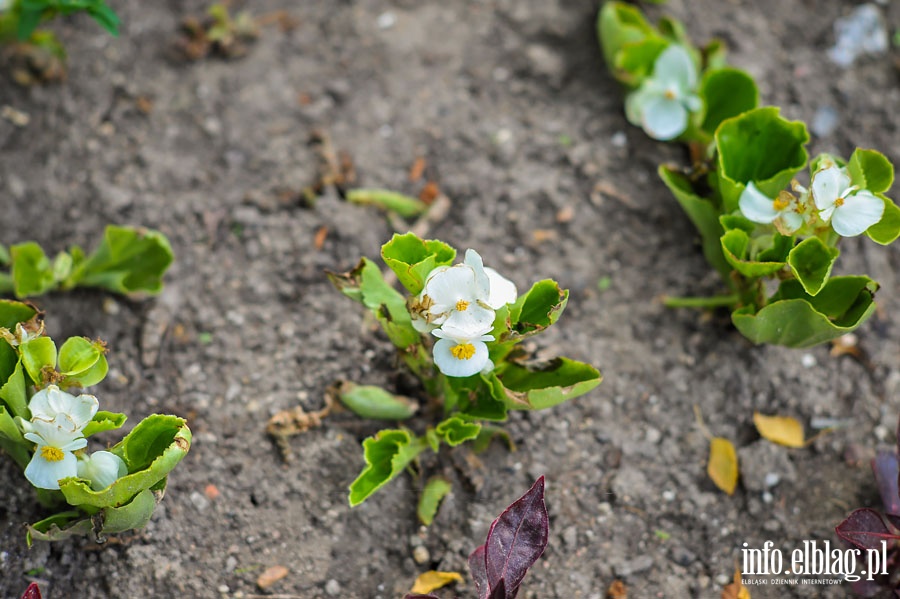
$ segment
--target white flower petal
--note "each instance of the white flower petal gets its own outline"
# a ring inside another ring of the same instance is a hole
[[[99,403],[96,397],[86,394],[75,396],[61,390],[55,385],[49,385],[48,387],[37,392],[31,399],[29,403],[29,409],[33,419],[52,421],[60,414],[66,414],[77,429],[83,429],[91,420],[98,410]]]
[[[58,461],[48,461],[42,457],[41,450],[43,446],[39,445],[34,455],[24,471],[25,476],[34,487],[45,489],[59,489],[58,480],[77,475],[77,458],[70,452],[63,452],[63,458]]]
[[[433,350],[434,361],[443,374],[452,377],[468,377],[481,372],[489,360],[489,350],[483,341],[464,342],[472,346],[474,351],[468,359],[457,358],[453,353],[453,349],[461,344],[451,339],[439,339],[435,344]]]
[[[475,276],[475,283],[477,291],[476,299],[486,301],[490,291],[490,282],[484,268],[481,256],[475,250],[467,249],[465,256],[465,264],[472,268]]]
[[[804,223],[803,216],[792,210],[786,210],[780,213],[779,217],[785,233],[791,234],[800,229]]]
[[[832,166],[827,168],[817,171],[812,178],[811,189],[816,206],[821,211],[825,210],[831,206],[850,186],[850,179],[838,166]],[[827,220],[828,217],[822,216]]]
[[[643,85],[639,89],[628,94],[625,100],[625,111],[627,120],[633,125],[639,127],[643,127],[643,116],[646,104],[653,98],[659,97],[659,93],[651,92],[649,87]]]
[[[740,195],[739,202],[739,207],[742,214],[750,220],[757,223],[768,224],[773,222],[779,215],[778,211],[774,207],[773,199],[768,197],[759,190],[751,180],[747,185]]]
[[[517,289],[515,284],[501,275],[495,270],[491,268],[485,268],[484,270],[490,282],[490,292],[487,304],[495,310],[507,304],[514,303],[517,298]]]
[[[42,420],[34,420],[32,423],[32,432],[26,433],[25,438],[33,442],[59,448],[64,448],[69,446],[74,443],[82,443],[79,447],[83,447],[86,442],[80,430],[74,429],[69,418],[64,414],[58,414],[52,423]]]
[[[439,273],[429,278],[425,286],[424,292],[433,300],[434,304],[430,310],[431,313],[438,314],[452,310],[460,300],[472,301],[477,293],[474,270],[466,264],[460,264]]]
[[[465,311],[453,311],[447,319],[440,327],[445,330],[455,330],[460,332],[455,337],[462,338],[474,338],[492,330],[495,317],[494,311],[473,303],[469,305]]]
[[[654,64],[653,79],[665,85],[673,84],[678,86],[679,90],[685,94],[689,93],[696,87],[698,76],[696,67],[688,51],[682,45],[672,44],[658,56]]]
[[[848,237],[859,235],[866,231],[871,226],[879,222],[884,214],[884,202],[869,191],[861,191],[844,199],[843,204],[834,210],[831,221],[832,228],[841,236]]]
[[[91,481],[91,488],[96,491],[104,489],[123,476],[127,475],[127,468],[124,462],[119,456],[107,451],[98,451],[83,459],[77,461],[77,476]]]
[[[676,99],[670,99],[663,96],[659,96],[652,99],[645,104],[642,116],[642,125],[646,133],[655,139],[664,141],[674,139],[686,130],[688,123],[688,113],[685,107]]]

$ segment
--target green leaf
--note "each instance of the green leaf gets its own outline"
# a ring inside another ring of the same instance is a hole
[[[712,135],[722,122],[754,108],[758,105],[759,95],[755,82],[752,77],[742,70],[731,68],[722,68],[706,72],[699,88],[699,94],[704,101],[706,112],[701,128]]]
[[[57,286],[50,260],[39,245],[32,241],[12,246],[10,252],[12,263],[12,275],[16,296],[20,298],[31,296],[41,295],[53,289]]]
[[[69,505],[101,508],[122,506],[128,503],[139,493],[160,483],[184,457],[190,449],[191,433],[184,419],[173,416],[155,414],[144,419],[121,441],[109,450],[125,461],[129,474],[117,480],[110,486],[99,491],[93,491],[87,481],[73,477],[60,480],[60,489]]]
[[[852,154],[847,166],[852,182],[857,185],[874,193],[883,193],[888,191],[893,183],[894,175],[894,168],[890,161],[882,154],[875,150],[857,148]]]
[[[118,37],[120,20],[114,11],[103,3],[100,3],[96,6],[88,9],[88,12],[101,27],[114,37]]]
[[[749,259],[751,240],[746,231],[742,229],[730,229],[721,237],[721,245],[724,256],[730,265],[742,275],[749,278],[756,278],[768,276],[784,268],[785,262],[762,262]]]
[[[446,442],[449,446],[454,447],[466,441],[476,438],[481,429],[481,425],[477,423],[468,422],[457,416],[453,416],[443,421],[436,426],[435,430],[439,437]]]
[[[126,422],[127,418],[126,414],[104,411],[98,411],[94,416],[91,422],[89,422],[83,431],[84,436],[87,437],[101,432],[118,429]]]
[[[383,210],[394,212],[405,218],[415,217],[427,209],[428,205],[419,199],[413,198],[400,193],[382,189],[353,189],[346,192],[345,196],[347,201],[359,205],[373,205]]]
[[[135,495],[130,502],[120,507],[108,507],[103,510],[103,526],[101,530],[101,534],[111,534],[140,529],[146,526],[150,519],[157,504],[156,497],[150,489],[144,489]]]
[[[392,479],[399,475],[428,445],[424,440],[411,437],[407,430],[382,430],[373,437],[363,440],[364,456],[367,466],[350,486],[349,501],[351,507],[357,506]]]
[[[124,227],[111,225],[106,227],[103,241],[94,253],[78,265],[64,286],[71,287],[76,285],[92,287],[99,287],[122,294],[142,293],[155,294],[162,290],[162,277],[173,260],[173,254],[167,238],[160,232],[142,228]]]
[[[527,364],[507,363],[498,377],[507,391],[509,409],[531,409],[536,410],[548,408],[586,393],[601,383],[602,377],[599,371],[591,365],[561,357],[549,361],[536,364]]]
[[[464,378],[444,377],[458,399],[460,414],[467,418],[478,420],[505,421],[507,417],[507,393],[494,372],[487,375],[481,375]]]
[[[557,321],[565,308],[568,298],[568,290],[562,290],[556,281],[546,279],[533,284],[529,291],[519,297],[515,303],[510,307],[509,312],[513,330],[520,336],[527,336],[542,331]]]
[[[9,408],[12,414],[29,421],[31,416],[27,407],[28,401],[25,377],[23,369],[22,362],[18,360],[12,373],[0,388],[0,397]]]
[[[75,536],[85,536],[91,533],[93,526],[90,518],[79,519],[84,513],[74,510],[58,513],[28,526],[26,536],[27,543],[30,548],[34,539],[48,542],[62,540]]]
[[[875,194],[882,199],[885,205],[885,210],[881,220],[876,224],[868,228],[865,234],[874,241],[883,245],[887,245],[891,243],[900,236],[900,210],[894,202],[882,194]]]
[[[84,513],[72,510],[60,513],[28,526],[27,539],[29,547],[34,540],[51,542],[63,540],[74,537],[91,535],[102,540],[102,535],[119,533],[144,527],[148,523],[157,504],[157,498],[151,490],[140,491],[132,500],[120,507],[107,507],[87,518],[79,518]]]
[[[831,277],[815,297],[807,294],[799,281],[793,279],[782,282],[779,289],[766,306],[755,314],[751,305],[735,311],[732,315],[732,320],[737,329],[754,343],[768,343],[797,348],[809,347],[829,341],[858,328],[875,310],[874,295],[878,284],[865,276],[846,276],[842,277]]]
[[[23,364],[27,373],[31,380],[37,384],[43,384],[43,369],[47,368],[55,371],[57,363],[57,350],[54,342],[50,337],[42,336],[27,341],[19,346],[19,350]]]
[[[13,332],[17,323],[24,323],[30,320],[35,316],[37,312],[32,306],[18,301],[10,300],[0,299],[0,327],[6,328]]]
[[[71,337],[64,342],[59,351],[59,355],[58,359],[60,372],[67,375],[76,375],[84,372],[94,366],[103,354],[102,345],[93,343],[92,341],[84,337]]]
[[[823,241],[816,237],[811,237],[802,241],[791,250],[788,257],[788,263],[794,275],[800,282],[807,293],[812,296],[817,295],[827,282],[835,262],[840,253],[837,248],[827,246]]]
[[[29,450],[32,446],[31,442],[25,440],[14,419],[4,407],[0,406],[0,448],[11,456],[20,468],[25,468],[31,460],[31,453]]]
[[[660,37],[650,37],[640,41],[626,45],[618,52],[612,69],[623,82],[637,83],[652,74],[656,60],[663,51],[669,46],[670,42]]]
[[[0,244],[0,266],[4,266],[9,264],[11,260],[11,257],[7,248],[2,244]]]
[[[456,250],[443,242],[435,240],[422,240],[412,233],[401,235],[395,234],[390,241],[382,246],[381,254],[384,261],[397,275],[399,282],[414,296],[422,292],[427,277],[436,267],[451,265],[456,256]]]
[[[637,8],[624,2],[613,1],[605,3],[599,12],[597,24],[597,33],[607,67],[612,71],[615,67],[618,53],[627,45],[638,43],[649,37],[659,36],[655,29],[645,18],[642,12]],[[621,74],[613,72],[616,77],[620,78]],[[630,81],[632,85],[638,82]]]
[[[711,200],[705,199],[696,194],[690,181],[686,176],[662,164],[658,170],[658,174],[677,200],[694,225],[700,235],[704,255],[711,266],[721,273],[723,277],[727,277],[732,269],[724,256],[720,239],[724,231],[719,220],[720,210]]]
[[[366,418],[380,420],[405,420],[415,414],[418,409],[418,403],[407,397],[392,394],[377,386],[360,385],[347,381],[340,381],[335,384],[334,389],[343,405],[359,416]]]
[[[419,499],[417,510],[417,514],[421,523],[428,527],[432,523],[442,500],[453,489],[450,483],[446,478],[439,476],[435,476],[429,479]]]
[[[775,107],[765,107],[751,110],[721,123],[715,133],[715,137],[718,154],[718,172],[719,190],[723,199],[723,212],[730,213],[737,210],[740,195],[748,182],[753,181],[763,194],[774,198],[807,163],[808,155],[804,145],[810,140],[805,124],[799,121],[788,121],[779,115],[779,109]]]
[[[23,42],[28,40],[41,21],[44,12],[42,9],[34,10],[24,8],[20,11],[17,33],[18,41]]]

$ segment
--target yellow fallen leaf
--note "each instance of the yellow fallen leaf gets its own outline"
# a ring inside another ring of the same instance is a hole
[[[281,566],[271,566],[264,571],[257,579],[257,585],[260,589],[265,590],[287,576],[289,572],[288,568]]]
[[[805,443],[804,433],[802,424],[794,418],[779,416],[768,416],[755,412],[753,418],[755,426],[762,437],[774,443],[789,447],[796,448],[804,447]]]
[[[731,442],[724,438],[716,437],[710,439],[710,451],[707,470],[709,476],[718,488],[730,495],[733,495],[738,479],[738,465],[736,452]]]
[[[414,584],[410,592],[413,593],[427,593],[447,585],[453,582],[462,582],[463,578],[458,572],[445,572],[432,570],[419,575]]]
[[[721,597],[721,599],[752,599],[749,591],[742,583],[741,574],[740,570],[736,567],[734,575],[733,583],[730,584],[724,587]]]

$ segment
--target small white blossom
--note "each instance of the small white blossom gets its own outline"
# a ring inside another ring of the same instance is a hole
[[[58,413],[52,421],[36,419],[31,422],[31,431],[25,433],[24,437],[37,445],[31,460],[24,471],[25,476],[35,487],[54,490],[59,488],[58,480],[77,475],[77,459],[73,452],[86,446],[87,442],[80,430],[71,430],[71,420],[63,413]]]
[[[763,224],[774,224],[777,230],[784,235],[791,235],[801,228],[805,222],[809,211],[806,205],[805,195],[798,199],[787,191],[783,191],[774,199],[770,198],[760,191],[751,180],[746,186],[739,199],[739,207],[742,214],[751,221]]]
[[[880,221],[884,212],[884,204],[882,200],[869,191],[850,184],[851,180],[845,169],[833,164],[815,172],[810,189],[821,219],[826,222],[830,221],[832,228],[841,236],[848,237],[860,235],[873,225]]]
[[[447,326],[464,332],[474,337],[491,330],[495,316],[494,310],[517,299],[516,285],[492,269],[484,267],[479,254],[471,249],[466,252],[465,260],[461,265],[437,267],[427,276],[424,288],[411,311],[414,326],[421,332],[428,332],[439,326]]]
[[[485,341],[494,341],[494,336],[480,333],[473,335],[463,330],[455,329],[451,327],[444,326],[431,332],[440,339],[435,343],[433,350],[434,361],[442,373],[451,377],[468,377],[493,367]]]
[[[690,114],[701,109],[703,101],[695,94],[698,81],[698,74],[696,66],[691,56],[683,46],[672,44],[659,55],[654,64],[653,73],[643,81],[638,89],[626,97],[626,116],[632,124],[642,127],[649,136],[659,140],[671,140],[682,134],[688,127]]]
[[[68,421],[70,430],[80,432],[92,419],[98,410],[99,404],[97,398],[92,395],[86,394],[75,396],[61,390],[55,385],[50,385],[34,394],[29,403],[29,408],[32,418],[32,425],[35,420],[41,420],[49,422],[54,421],[59,415],[63,415]]]
[[[104,489],[120,478],[128,474],[126,463],[118,456],[108,451],[97,451],[90,455],[81,457],[77,464],[77,476],[91,481],[91,487],[95,492]]]

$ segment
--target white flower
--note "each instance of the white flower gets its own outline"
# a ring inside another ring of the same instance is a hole
[[[674,44],[664,50],[655,61],[652,75],[645,79],[637,90],[629,94],[626,99],[626,116],[631,123],[642,127],[649,136],[659,140],[672,140],[687,130],[690,113],[700,110],[702,102],[695,92],[698,81],[697,69],[688,51],[682,46]]]
[[[414,326],[421,332],[428,332],[439,326],[448,326],[474,338],[491,330],[495,316],[494,310],[517,299],[517,291],[515,285],[492,269],[484,268],[481,256],[471,249],[466,252],[465,262],[451,267],[446,266],[435,268],[426,279],[424,289],[411,308]]]
[[[466,331],[446,326],[431,331],[433,335],[439,338],[433,349],[433,357],[435,363],[444,375],[452,377],[468,377],[493,367],[485,341],[493,341],[493,336],[481,333],[473,335]]]
[[[29,408],[32,418],[32,424],[36,420],[52,422],[61,414],[71,423],[70,430],[80,432],[92,419],[98,410],[100,404],[95,396],[86,394],[75,396],[61,390],[55,385],[50,385],[34,394],[29,403]]]
[[[7,10],[11,7],[12,3],[13,0],[0,0],[0,12]]]
[[[24,434],[26,439],[37,444],[34,455],[24,471],[25,476],[35,487],[54,490],[59,488],[58,480],[77,475],[77,459],[73,452],[86,446],[87,442],[79,430],[71,430],[71,421],[64,413],[60,413],[51,421],[36,419],[31,424],[31,431]]]
[[[845,170],[834,164],[816,172],[813,176],[811,187],[812,195],[821,218],[826,222],[830,220],[832,228],[840,235],[846,237],[859,235],[881,220],[884,210],[884,204],[882,200],[869,191],[851,185],[851,180]]]
[[[84,456],[79,459],[77,465],[77,476],[91,481],[91,487],[95,492],[104,489],[120,478],[128,474],[127,467],[123,460],[118,456],[110,452],[104,451],[98,451],[88,456]]]
[[[805,221],[806,208],[804,198],[798,199],[788,192],[783,191],[774,199],[770,198],[761,192],[751,180],[746,186],[739,199],[739,207],[742,214],[751,221],[763,224],[774,224],[780,233],[787,235],[791,235],[802,227]]]

